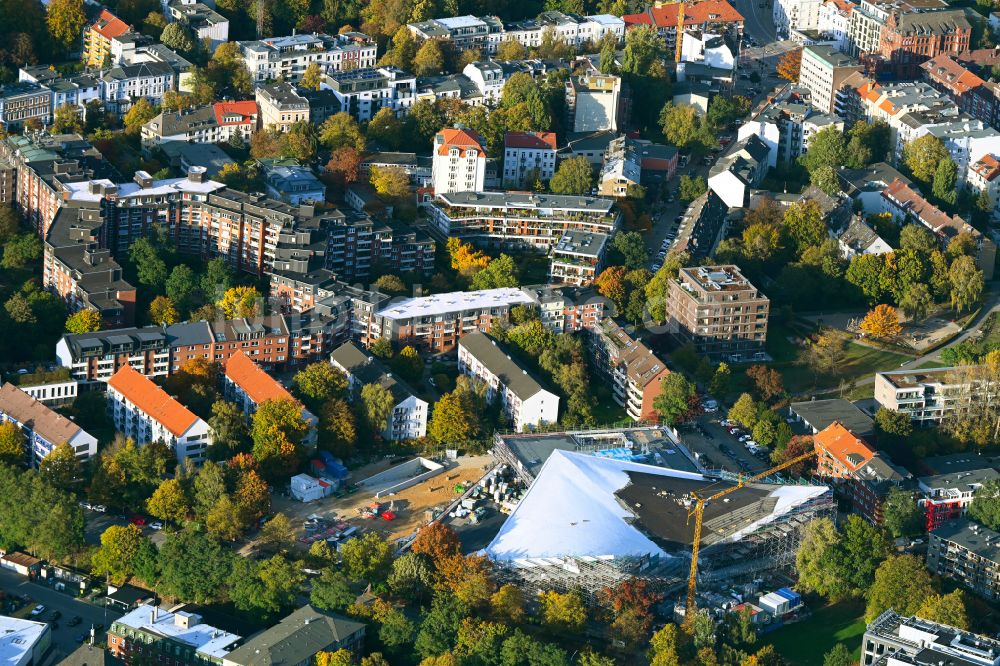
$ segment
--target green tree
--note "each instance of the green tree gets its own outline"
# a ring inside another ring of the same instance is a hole
[[[592,167],[587,159],[582,157],[570,158],[561,162],[549,185],[552,192],[559,194],[575,194],[580,195],[588,193],[592,187],[593,177]]]
[[[842,643],[837,643],[831,650],[824,655],[823,666],[852,666],[854,662],[852,658],[850,650]]]
[[[773,258],[781,249],[781,233],[777,226],[768,224],[756,223],[748,226],[744,229],[742,236],[744,253],[748,259],[766,262]]]
[[[704,178],[700,175],[692,176],[685,174],[680,176],[679,185],[679,197],[681,202],[690,202],[696,199],[707,191],[707,184]]]
[[[234,403],[223,400],[219,400],[212,404],[212,414],[208,421],[212,436],[212,445],[209,450],[209,454],[217,459],[229,459],[235,454],[246,450],[249,435],[242,410]]]
[[[258,536],[258,543],[264,548],[272,551],[287,552],[294,543],[295,539],[295,531],[291,521],[284,513],[279,512],[264,524]]]
[[[190,506],[185,492],[179,480],[175,478],[163,480],[146,503],[146,508],[149,514],[160,519],[177,523],[183,522],[190,511]]]
[[[364,416],[369,427],[373,432],[382,434],[388,426],[388,420],[394,406],[395,402],[390,391],[379,384],[367,384],[362,389],[360,393],[361,402]]]
[[[102,325],[101,317],[97,311],[86,308],[74,313],[67,318],[65,327],[67,332],[78,334],[99,331]]]
[[[484,269],[475,274],[470,284],[471,290],[481,290],[505,287],[515,287],[519,286],[517,265],[512,257],[506,254],[501,254],[498,258],[491,260]]]
[[[302,415],[302,408],[293,401],[285,399],[276,399],[262,402],[253,416],[250,432],[253,456],[260,466],[263,477],[275,480],[286,478],[298,468],[301,452],[301,441],[308,431],[308,425]]]
[[[213,461],[206,461],[195,476],[192,486],[193,508],[195,514],[201,517],[205,516],[227,492],[227,482],[225,468]]]
[[[641,26],[627,31],[622,61],[622,73],[631,74],[637,77],[647,77],[652,74],[658,62],[664,55],[664,44],[662,38],[653,26]]]
[[[929,255],[938,248],[938,244],[937,240],[931,232],[922,226],[914,223],[909,223],[904,225],[900,231],[899,240],[900,249],[906,249],[915,251],[922,254]]]
[[[387,148],[395,150],[401,146],[404,139],[404,124],[399,119],[391,108],[386,107],[379,110],[372,118],[369,123],[366,131],[368,139],[380,144]]]
[[[427,39],[416,52],[413,59],[413,70],[416,75],[421,76],[428,76],[441,73],[444,68],[444,55],[440,43],[434,39]]]
[[[4,247],[2,260],[0,260],[0,267],[7,269],[22,269],[30,262],[39,259],[42,255],[42,243],[33,233],[23,233],[15,236],[8,241]]]
[[[332,150],[347,146],[352,147],[359,151],[364,150],[365,140],[357,123],[351,115],[345,112],[338,112],[326,120],[320,128],[319,139],[322,144]]]
[[[84,124],[80,116],[78,108],[71,104],[64,104],[55,109],[53,116],[53,122],[51,128],[52,134],[77,133],[82,133],[84,130]]]
[[[836,526],[830,518],[818,518],[807,523],[796,557],[796,566],[799,576],[799,589],[808,592],[812,592],[829,597],[836,597],[843,587],[838,570],[828,565],[829,556],[840,539]]]
[[[939,162],[935,171],[932,186],[932,193],[937,200],[950,204],[954,204],[957,199],[957,166],[950,156]]]
[[[200,281],[200,289],[205,298],[213,301],[219,298],[228,290],[232,283],[233,278],[231,270],[223,257],[217,257],[208,261],[202,274]]]
[[[391,42],[391,46],[381,59],[381,64],[395,66],[406,71],[411,71],[413,68],[413,60],[416,54],[418,46],[413,34],[407,26],[401,26],[393,36]]]
[[[923,528],[923,514],[917,504],[916,499],[913,493],[896,488],[891,488],[881,507],[884,520],[884,526],[894,538],[920,534]]]
[[[993,530],[1000,530],[1000,481],[994,480],[987,480],[975,492],[972,503],[968,507],[966,514],[969,519],[979,523]]]
[[[127,134],[135,135],[139,133],[143,125],[154,118],[159,112],[157,108],[145,97],[140,97],[125,114],[123,118],[123,123]],[[177,23],[171,23],[168,27],[180,25]]]
[[[910,319],[919,321],[927,318],[933,305],[933,298],[927,285],[923,283],[914,283],[909,286],[899,303],[900,307],[903,311]]]
[[[393,560],[391,571],[387,579],[388,587],[400,598],[416,600],[424,599],[434,584],[434,572],[427,556],[411,552]]]
[[[948,276],[951,294],[951,304],[959,312],[967,310],[980,300],[984,286],[983,272],[977,268],[974,259],[968,256],[961,256],[954,260],[949,269]]]
[[[300,84],[301,87],[312,90],[319,90],[322,82],[322,72],[318,63],[313,62],[308,65],[304,71]]]
[[[194,271],[185,264],[178,264],[171,272],[165,283],[166,294],[180,311],[185,312],[189,311],[192,305],[192,300],[197,289],[198,285]]]
[[[298,394],[308,406],[315,408],[332,399],[341,397],[347,392],[348,382],[345,374],[326,361],[320,361],[308,365],[296,373],[293,379]]]
[[[886,610],[891,608],[903,616],[914,615],[921,607],[924,602],[933,592],[932,581],[923,560],[911,555],[890,557],[880,564],[875,573],[873,582],[867,592],[867,604],[865,614],[865,622],[871,622]]]
[[[42,460],[39,465],[39,475],[58,489],[69,490],[82,480],[82,468],[74,450],[66,441],[54,447]]]
[[[859,596],[871,587],[877,566],[885,559],[888,549],[888,542],[883,532],[858,516],[851,514],[844,523],[841,537],[830,551],[826,564],[831,567],[842,582],[833,592],[832,597],[847,596]]]
[[[321,576],[313,581],[310,593],[310,603],[319,608],[331,611],[342,612],[354,603],[356,596],[351,590],[346,577],[338,571],[328,568],[323,570]]]
[[[157,249],[148,238],[139,238],[129,245],[129,260],[135,269],[139,282],[143,285],[156,289],[165,282],[168,276],[166,264],[160,257]]]
[[[614,236],[612,243],[613,247],[621,254],[625,267],[630,270],[635,270],[644,267],[648,259],[646,249],[645,242],[641,234],[637,232],[620,232]]]
[[[10,421],[4,421],[0,426],[0,463],[18,466],[24,464],[26,455],[26,439],[19,427]]]
[[[784,224],[800,255],[807,247],[820,245],[827,237],[827,228],[822,211],[816,199],[810,199],[804,202],[795,202],[787,208],[784,217]]]
[[[694,384],[689,381],[680,373],[669,374],[661,380],[661,387],[660,394],[654,399],[653,406],[660,418],[669,425],[675,425],[687,419],[691,415],[693,402],[697,400],[697,390]]]
[[[52,0],[47,6],[46,22],[49,33],[55,41],[65,48],[70,48],[81,38],[86,21],[83,0]],[[10,14],[7,18],[14,19],[14,15]]]
[[[964,630],[969,630],[970,625],[962,590],[955,590],[947,594],[931,594],[925,598],[916,613],[917,617]]]
[[[234,541],[245,531],[247,520],[243,510],[233,500],[229,494],[222,494],[215,503],[204,515],[204,522],[207,533],[213,537],[225,541]]]
[[[880,436],[887,435],[897,438],[901,440],[909,437],[912,433],[913,428],[910,416],[906,413],[893,410],[884,407],[880,407],[875,414],[875,421],[876,427]]]
[[[259,620],[266,620],[293,606],[304,582],[304,576],[301,571],[301,563],[288,560],[280,555],[275,555],[268,559],[256,562],[243,558],[236,558],[233,563],[233,568],[228,580],[229,594],[230,598],[237,609]]]
[[[195,37],[185,23],[178,21],[174,21],[166,26],[160,36],[160,41],[167,47],[184,55],[188,55],[193,54],[197,47],[197,43]]]
[[[815,134],[808,142],[808,150],[799,159],[800,164],[806,168],[811,174],[823,167],[838,169],[845,164],[847,157],[847,147],[844,135],[839,129],[833,126],[828,126]]]
[[[759,410],[752,396],[748,393],[742,393],[730,409],[728,414],[730,419],[740,424],[745,428],[751,429],[756,425],[758,418]]]
[[[926,184],[931,184],[937,172],[939,164],[951,158],[948,151],[940,139],[932,134],[926,134],[909,142],[903,147],[903,162],[915,179]]]
[[[97,575],[104,576],[111,582],[122,584],[134,575],[138,575],[143,571],[145,581],[151,583],[156,581],[146,577],[155,572],[156,550],[138,526],[130,525],[123,526],[111,525],[100,536],[101,545],[91,558],[92,571]]]
[[[667,103],[660,112],[659,121],[660,126],[667,141],[679,148],[687,148],[697,145],[712,146],[717,142],[710,129],[700,121],[697,110],[692,105]]]
[[[349,579],[359,582],[379,583],[386,580],[392,565],[393,553],[391,545],[387,542],[376,532],[368,532],[359,538],[353,539],[344,544],[341,549],[341,555],[345,572]]]

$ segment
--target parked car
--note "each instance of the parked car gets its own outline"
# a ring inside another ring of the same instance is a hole
[[[38,604],[32,609],[30,613],[32,616],[36,616],[40,615],[45,612],[46,608],[43,604]]]
[[[138,526],[142,526],[146,524],[146,518],[139,515],[135,515],[129,518],[129,522],[133,524]]]
[[[75,626],[79,625],[82,621],[82,618],[79,616],[74,616],[67,622],[68,626]]]
[[[84,501],[82,501],[78,503],[80,507],[86,509],[84,510],[88,510],[92,509],[92,505],[88,502]]]
[[[92,508],[94,511],[103,513],[107,511],[106,505],[102,505],[98,504],[99,505],[93,505]]]
[[[163,523],[159,522],[154,522],[150,524],[150,528],[154,530],[162,530],[163,528]]]

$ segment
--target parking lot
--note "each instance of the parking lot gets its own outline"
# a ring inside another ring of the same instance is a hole
[[[9,570],[0,570],[0,587],[7,595],[28,596],[31,600],[27,607],[31,608],[40,603],[46,607],[45,612],[35,617],[27,615],[27,619],[52,622],[53,612],[58,611],[62,616],[55,622],[58,626],[52,629],[52,648],[40,666],[58,663],[87,639],[91,626],[95,627],[98,644],[104,641],[103,632],[115,620],[121,616],[119,612],[78,600],[44,585],[28,581],[25,577]],[[80,617],[79,623],[74,626],[70,626],[74,617]]]
[[[710,469],[722,468],[732,472],[745,472],[754,473],[762,471],[771,466],[767,453],[756,455],[751,454],[744,445],[721,425],[722,416],[717,412],[704,414],[691,426],[683,428],[680,432],[681,441],[696,455],[703,466]]]

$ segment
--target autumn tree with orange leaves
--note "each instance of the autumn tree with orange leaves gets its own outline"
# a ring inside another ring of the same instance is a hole
[[[797,50],[787,52],[782,56],[777,65],[777,73],[780,77],[796,83],[799,79],[801,66],[802,53],[802,49],[795,49]]]
[[[891,338],[897,336],[902,331],[899,319],[899,315],[895,308],[886,304],[879,304],[868,313],[860,325],[860,330],[871,337],[880,338]]]

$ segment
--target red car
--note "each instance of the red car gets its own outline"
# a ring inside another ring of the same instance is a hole
[[[135,515],[130,518],[129,521],[131,523],[138,526],[142,526],[146,524],[146,520],[143,516]]]

